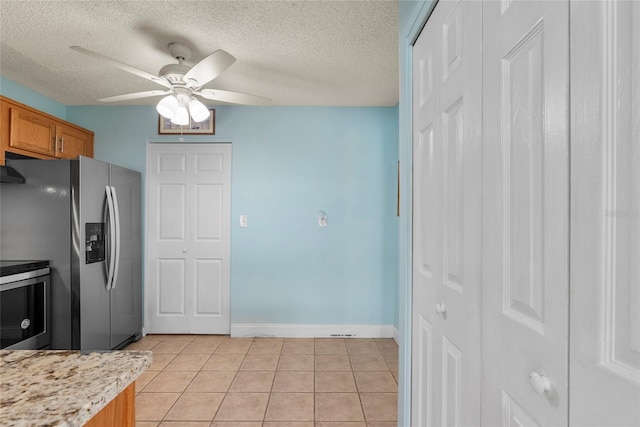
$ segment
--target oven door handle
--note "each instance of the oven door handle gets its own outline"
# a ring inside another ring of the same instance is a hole
[[[114,276],[114,271],[116,256],[115,252],[116,248],[116,240],[114,210],[114,204],[112,194],[112,187],[106,186],[105,190],[106,192],[107,207],[109,236],[109,248],[107,264],[107,274],[106,289],[107,291],[111,290]]]
[[[117,284],[118,272],[119,272],[120,256],[121,231],[120,226],[120,215],[117,196],[115,187],[111,186],[111,191],[113,202],[115,222],[115,248],[114,252],[115,262],[111,289],[115,288]]]

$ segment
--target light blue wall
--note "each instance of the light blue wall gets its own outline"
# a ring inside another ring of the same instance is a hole
[[[399,301],[398,305],[399,325],[399,345],[400,349],[399,366],[399,412],[398,426],[407,426],[411,424],[411,394],[411,299],[412,255],[411,247],[412,243],[412,207],[411,200],[412,188],[411,184],[412,176],[411,166],[412,162],[412,95],[412,61],[411,52],[412,46],[426,20],[429,12],[433,5],[434,0],[420,0],[416,1],[400,0],[399,53],[400,96],[399,105],[399,158],[402,165],[400,179],[401,207],[401,213],[399,223],[399,264],[398,277]]]
[[[231,284],[232,323],[347,324],[397,324],[398,219],[396,215],[397,178],[398,108],[228,107],[216,108],[216,141],[232,140],[233,146],[232,197],[232,261]],[[147,141],[176,141],[174,137],[157,137],[157,115],[153,107],[65,106],[6,79],[1,79],[0,93],[6,96],[92,130],[95,134],[94,156],[145,173]],[[328,213],[328,228],[317,227],[317,215],[320,208]],[[249,228],[241,229],[236,225],[239,214],[249,214]],[[185,137],[187,142],[204,142],[211,139],[204,136]]]
[[[0,77],[0,94],[7,97],[62,119],[64,119],[66,115],[66,106],[40,94],[24,86],[18,84],[10,80]]]
[[[233,319],[241,323],[339,323],[392,324],[394,320],[395,265],[397,257],[392,232],[397,222],[395,215],[397,143],[395,110],[388,108],[271,108],[267,110],[256,108],[235,108],[226,123],[231,130],[220,132],[234,136],[234,218],[241,214],[249,215],[250,228],[237,230],[233,238],[232,298],[243,305],[233,305]],[[317,226],[317,216],[320,209],[327,211],[329,226],[324,229]]]

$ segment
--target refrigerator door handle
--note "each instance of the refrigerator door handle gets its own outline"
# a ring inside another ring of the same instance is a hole
[[[115,249],[114,253],[115,257],[115,264],[113,272],[113,276],[111,288],[112,289],[116,288],[119,269],[120,257],[121,229],[120,231],[120,215],[116,191],[115,187],[111,186],[111,192],[113,201],[115,222]]]
[[[107,291],[111,291],[114,275],[114,271],[116,256],[115,252],[116,246],[116,241],[115,224],[114,213],[115,213],[111,187],[107,185],[105,189],[106,193],[108,215],[109,239],[109,246],[106,289]]]

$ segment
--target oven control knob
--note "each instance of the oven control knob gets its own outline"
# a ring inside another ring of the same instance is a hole
[[[27,317],[26,319],[23,319],[21,323],[21,328],[23,329],[27,329],[30,325],[31,322],[30,321]]]

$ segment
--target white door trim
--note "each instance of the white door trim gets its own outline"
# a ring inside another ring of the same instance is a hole
[[[413,261],[412,241],[413,237],[412,220],[413,201],[412,196],[413,123],[412,116],[413,66],[413,46],[438,1],[424,0],[421,5],[417,6],[412,15],[413,20],[400,29],[400,38],[399,47],[400,63],[404,65],[404,71],[400,76],[399,129],[400,195],[399,246],[399,308],[398,342],[400,351],[399,366],[398,402],[398,425],[409,425],[411,420],[411,393],[412,315],[412,275]]]

